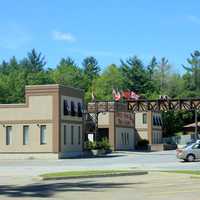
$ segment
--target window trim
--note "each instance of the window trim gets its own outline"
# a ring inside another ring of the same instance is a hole
[[[74,125],[71,125],[71,145],[74,145]]]
[[[64,125],[63,130],[64,128],[64,134],[63,137],[64,135],[63,141],[65,146],[67,143],[67,125]]]
[[[6,144],[7,146],[12,144],[12,126],[6,126]],[[8,129],[10,128],[10,131],[8,132]],[[9,134],[8,134],[9,133]],[[9,136],[9,137],[8,137]]]
[[[142,120],[143,124],[147,124],[147,113],[143,113],[142,116]]]
[[[78,126],[78,145],[82,144],[81,143],[81,128],[82,127]]]
[[[23,145],[28,145],[29,143],[29,125],[23,125]],[[25,128],[28,128],[27,136],[27,142],[26,140],[25,137],[26,139],[25,132],[26,134],[25,129]]]
[[[47,132],[47,126],[45,125],[40,125],[40,145],[44,145],[47,144],[47,137],[46,139],[47,135],[46,130]],[[42,127],[45,127],[45,139],[43,142],[42,131]]]

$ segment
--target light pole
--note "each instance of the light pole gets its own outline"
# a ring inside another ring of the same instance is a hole
[[[198,137],[198,113],[196,108],[195,110],[195,138],[197,141]]]

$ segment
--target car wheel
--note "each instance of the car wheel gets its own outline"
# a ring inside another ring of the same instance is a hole
[[[187,157],[187,161],[189,162],[193,162],[195,160],[195,156],[193,154],[189,154]]]

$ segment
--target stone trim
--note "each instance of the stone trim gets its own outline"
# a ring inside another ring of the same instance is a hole
[[[51,120],[6,120],[4,121],[0,121],[1,126],[2,125],[7,124],[37,124],[35,123],[44,124],[48,124],[54,122]]]
[[[61,123],[65,123],[76,124],[82,125],[84,123],[82,121],[78,121],[68,120],[61,120]]]

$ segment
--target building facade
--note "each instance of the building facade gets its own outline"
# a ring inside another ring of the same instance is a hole
[[[110,110],[109,112],[105,111],[106,112],[100,112],[103,111],[105,106],[102,102],[98,102],[99,111],[100,111],[98,115],[98,134],[100,138],[104,138],[104,137],[108,138],[109,142],[110,143],[113,150],[131,150],[135,149],[134,118],[134,114],[127,111],[127,107],[126,104],[122,104],[115,102],[107,102],[107,106],[109,106]],[[94,115],[95,109],[95,104],[91,102],[91,103],[88,104],[88,111],[90,115]],[[86,133],[87,135],[87,130]]]
[[[129,112],[127,109],[127,105],[122,103],[114,102],[96,102],[96,104],[92,102],[88,104],[88,111],[92,116],[96,112],[98,112],[98,134],[102,137],[106,137],[108,138],[113,150],[134,150],[136,146],[138,141],[144,139],[148,140],[150,145],[161,144],[162,142],[162,122],[160,113],[153,112],[141,113],[143,112],[135,113]]]
[[[155,144],[161,144],[162,142],[162,124],[161,113],[154,112],[148,111],[150,112],[141,112],[135,113],[135,124],[136,136],[137,140],[144,139],[148,140],[150,145]]]
[[[57,158],[64,157],[71,154],[78,154],[82,152],[83,148],[83,118],[82,113],[84,92],[74,88],[66,87],[55,84],[55,85],[26,86],[25,91],[26,100],[24,104],[0,104],[0,157],[11,158],[15,157],[18,158]]]

